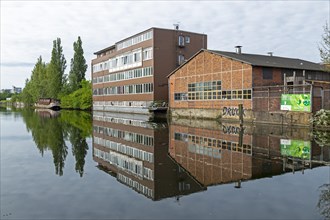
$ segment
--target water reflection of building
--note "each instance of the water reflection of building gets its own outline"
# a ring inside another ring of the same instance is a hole
[[[128,115],[100,112],[94,112],[93,117],[93,158],[98,164],[101,169],[116,177],[119,182],[130,187],[136,191],[153,200],[158,200],[164,198],[188,194],[199,191],[204,189],[195,178],[181,168],[168,154],[168,128],[167,124],[158,124],[146,122],[148,116],[140,115]]]
[[[175,124],[171,124],[170,129],[170,155],[197,179],[202,184],[206,186],[237,181],[252,178],[252,135],[245,135],[240,140],[239,136],[240,130],[233,126],[223,127],[212,127],[194,127]]]
[[[193,176],[204,186],[234,182],[239,186],[241,181],[277,175],[287,172],[294,172],[298,170],[302,170],[330,163],[330,149],[320,147],[313,142],[309,140],[309,129],[303,128],[284,128],[280,126],[267,126],[245,127],[241,128],[237,125],[224,124],[220,125],[215,122],[180,120],[171,123],[169,130],[170,144],[169,151],[171,156],[188,172]],[[305,152],[300,153],[296,151],[301,149]]]

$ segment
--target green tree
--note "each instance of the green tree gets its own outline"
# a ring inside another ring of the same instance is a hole
[[[26,79],[24,88],[22,92],[20,97],[22,102],[24,102],[26,107],[27,107],[34,103],[32,92],[33,88],[32,90],[32,84],[30,80],[28,79]]]
[[[82,46],[82,42],[80,36],[78,36],[78,40],[77,41],[73,43],[74,52],[74,56],[71,60],[71,68],[70,70],[68,80],[69,78],[69,86],[70,92],[73,92],[81,88],[81,84],[82,80],[85,80],[85,75],[87,68],[86,60],[85,60],[84,56],[84,52]]]
[[[62,97],[61,100],[61,108],[81,109],[84,110],[91,109],[92,107],[92,89],[91,82],[87,81],[88,80],[83,80],[80,85],[81,85],[81,88],[68,95]]]
[[[40,56],[37,61],[32,71],[31,80],[30,78],[31,88],[31,94],[33,98],[33,101],[36,102],[39,98],[44,97],[46,96],[47,92],[47,88],[48,88],[47,84],[48,82],[46,72],[46,66],[45,61],[44,63],[41,56]]]
[[[66,62],[61,44],[61,40],[62,39],[58,38],[57,39],[53,41],[53,46],[50,64],[49,65],[47,69],[47,76],[49,84],[48,83],[48,88],[47,95],[50,97],[55,98],[59,98],[63,89],[63,84],[64,86],[66,79],[66,75],[65,77],[64,72],[66,68]]]
[[[328,23],[326,23],[324,27],[324,32],[322,36],[322,41],[319,46],[319,50],[321,58],[321,60],[325,66],[325,71],[330,72],[330,32]]]

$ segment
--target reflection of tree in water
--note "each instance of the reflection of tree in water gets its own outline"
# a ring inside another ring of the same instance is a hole
[[[72,127],[71,126],[70,136],[69,134],[69,139],[72,145],[72,153],[76,160],[75,169],[80,175],[81,178],[83,175],[85,161],[85,157],[87,153],[88,149],[88,145],[86,141],[86,138],[84,138],[81,136],[81,132],[78,128]]]
[[[320,146],[330,146],[330,131],[328,130],[314,130],[313,132],[313,136],[316,143]]]
[[[72,145],[72,153],[76,160],[75,168],[82,178],[85,161],[85,157],[88,149],[88,145],[86,141],[86,137],[90,136],[92,127],[91,124],[91,113],[72,111],[61,111],[58,117],[46,117],[45,114],[39,115],[30,110],[24,110],[22,114],[27,127],[27,130],[31,132],[34,141],[41,154],[43,155],[45,151],[50,150],[53,155],[53,159],[55,167],[55,173],[61,176],[63,175],[63,170],[68,152],[68,147],[65,141],[68,140]]]
[[[324,185],[320,186],[320,194],[319,201],[317,205],[317,206],[319,210],[321,215],[325,217],[325,219],[330,219],[330,184],[322,184]]]

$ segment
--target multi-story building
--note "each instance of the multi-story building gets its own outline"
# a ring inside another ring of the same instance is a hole
[[[166,105],[168,100],[168,84],[167,75],[201,49],[207,47],[207,36],[203,34],[189,32],[176,29],[172,30],[168,29],[152,28],[149,29],[120,41],[111,46],[94,53],[97,57],[92,60],[93,103],[93,110],[138,113],[148,114],[150,106],[159,103]]]

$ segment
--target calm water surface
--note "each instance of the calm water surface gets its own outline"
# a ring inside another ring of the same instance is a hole
[[[330,148],[326,138],[328,133],[312,139],[309,131],[305,129],[295,129],[272,126],[240,127],[236,125],[201,121],[177,121],[169,123],[150,123],[142,116],[97,113],[91,114],[85,112],[63,111],[57,113],[25,111],[14,111],[2,109],[0,113],[1,125],[1,219],[327,219],[330,215]]]

